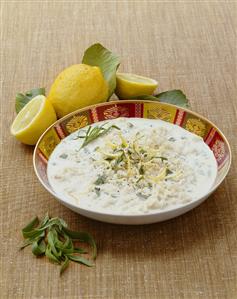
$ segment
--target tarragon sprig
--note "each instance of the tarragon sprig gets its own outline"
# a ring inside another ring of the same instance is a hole
[[[96,127],[89,126],[84,136],[80,136],[80,135],[75,138],[84,138],[84,140],[81,146],[81,148],[85,147],[87,145],[91,142],[98,138],[107,133],[113,128],[120,130],[120,128],[114,125],[112,125],[107,128],[103,127],[105,126],[105,124],[101,126],[94,126]]]
[[[60,276],[68,266],[70,260],[76,262],[83,264],[90,267],[93,266],[92,261],[80,255],[88,252],[82,248],[74,246],[73,242],[78,241],[86,243],[91,246],[92,250],[92,260],[96,259],[97,251],[96,244],[92,236],[86,232],[82,232],[72,231],[67,228],[66,222],[62,219],[57,217],[51,219],[47,213],[43,220],[40,223],[38,217],[36,217],[27,225],[22,229],[22,236],[26,239],[24,243],[20,249],[22,249],[30,245],[31,245],[32,253],[37,256],[45,255],[52,262],[61,265]]]

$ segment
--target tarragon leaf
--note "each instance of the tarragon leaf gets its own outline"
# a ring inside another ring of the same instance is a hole
[[[47,237],[48,243],[50,246],[51,250],[55,257],[59,257],[61,256],[60,249],[58,252],[57,249],[56,250],[55,245],[57,238],[54,231],[52,230],[51,229],[48,233]]]
[[[28,237],[28,233],[30,232],[38,225],[39,221],[38,217],[36,217],[32,219],[22,230],[23,237],[26,238]]]
[[[60,270],[60,274],[61,276],[64,271],[65,271],[69,264],[69,259],[66,255],[65,258],[65,259],[62,264]]]
[[[34,240],[28,239],[22,244],[21,248],[20,246],[20,250],[21,250],[30,245],[34,242]]]
[[[85,265],[90,267],[94,265],[92,262],[85,258],[80,256],[68,254],[67,257],[71,260],[76,262],[81,263]]]
[[[96,244],[92,236],[89,234],[85,232],[80,232],[72,231],[66,228],[63,228],[63,229],[69,237],[70,237],[74,240],[78,240],[82,242],[88,243],[92,248],[93,253],[92,254],[92,258],[95,259],[97,255],[97,249]]]
[[[39,239],[39,240],[33,242],[32,245],[32,253],[37,256],[43,255],[44,254],[46,249],[46,245],[43,239]]]
[[[112,128],[119,130],[120,130],[120,128],[114,125],[109,126],[111,127],[105,128],[104,129],[104,125],[100,127],[98,126],[93,127],[93,129],[90,125],[87,131],[85,136],[84,137],[83,135],[84,140],[82,144],[80,149],[84,147],[90,143],[91,142],[104,135],[109,132]],[[82,136],[78,136],[78,138],[81,138]]]
[[[43,221],[41,221],[39,226],[41,227],[45,226],[48,222],[49,220],[49,216],[47,212],[45,216],[42,220]]]
[[[46,222],[44,226],[42,226],[37,230],[41,231],[44,230],[49,227],[54,226],[52,225],[58,226],[59,230],[62,230],[62,227],[66,227],[67,225],[65,221],[63,219],[56,217],[57,218],[52,218]]]
[[[36,217],[27,225],[23,228],[22,233],[26,240],[20,249],[22,249],[29,245],[32,245],[32,253],[37,256],[45,255],[48,259],[54,263],[61,265],[60,276],[68,266],[70,260],[89,266],[93,266],[92,262],[78,255],[81,254],[88,253],[87,251],[79,247],[74,247],[73,241],[79,240],[80,242],[84,242],[88,244],[92,247],[93,254],[92,256],[94,260],[96,256],[96,245],[94,240],[88,233],[82,232],[78,232],[67,229],[67,224],[63,219],[56,217],[51,219],[47,213],[43,220],[39,224],[39,219]]]
[[[85,52],[82,61],[82,63],[94,66],[98,66],[101,70],[106,81],[107,81],[109,87],[109,91],[108,100],[110,97],[113,93],[116,87],[116,72],[120,64],[120,59],[118,56],[107,49],[102,45],[100,43],[96,43],[89,47]]]
[[[33,230],[28,232],[24,232],[24,238],[32,239],[32,240],[36,238],[44,237],[45,234],[44,230],[34,229]]]
[[[48,244],[46,248],[45,254],[49,259],[51,261],[55,263],[56,263],[60,264],[60,260],[54,255],[51,248],[49,244]]]
[[[75,247],[77,248],[74,248],[74,253],[79,253],[84,254],[89,253],[87,251],[79,247]]]
[[[64,243],[59,241],[60,240],[56,240],[55,245],[55,247],[61,251],[63,255],[64,254],[74,253],[72,252],[74,252],[74,248],[72,240],[65,234],[64,236],[65,240]]]

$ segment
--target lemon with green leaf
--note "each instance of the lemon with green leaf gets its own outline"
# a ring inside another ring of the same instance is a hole
[[[43,95],[38,95],[28,102],[20,111],[17,115],[11,127],[11,134],[15,136],[19,140],[23,143],[30,145],[35,145],[42,133],[52,124],[56,121],[56,114],[54,109],[52,105],[48,99]]]
[[[64,116],[69,113],[81,108],[91,105],[106,101],[108,97],[108,85],[104,78],[100,68],[96,66],[92,66],[84,64],[77,64],[69,67],[63,70],[57,77],[51,87],[48,97],[49,100],[53,105],[57,115],[59,118]]]
[[[116,78],[116,87],[115,94],[121,99],[127,99],[143,95],[150,95],[154,92],[158,85],[158,83],[156,80],[146,77],[134,74],[128,73],[117,73]]]

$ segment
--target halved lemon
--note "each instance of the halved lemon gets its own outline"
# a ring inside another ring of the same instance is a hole
[[[48,99],[42,95],[40,95],[35,97],[28,103],[24,107],[18,114],[15,119],[12,125],[10,130],[12,135],[13,135],[19,140],[23,143],[30,145],[34,145],[37,141],[41,135],[50,125],[56,121],[56,114],[54,109],[52,105]]]
[[[116,76],[116,87],[115,94],[121,99],[126,99],[142,95],[150,95],[154,92],[158,85],[158,83],[156,80],[138,75],[129,73],[117,73]]]

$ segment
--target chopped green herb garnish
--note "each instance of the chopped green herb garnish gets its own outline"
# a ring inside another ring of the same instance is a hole
[[[123,161],[124,157],[124,153],[118,157],[115,161],[115,166],[117,166]]]
[[[68,155],[64,153],[59,156],[59,157],[63,159],[65,159],[69,156]]]
[[[106,157],[105,160],[107,161],[111,161],[115,159],[112,157]]]
[[[145,172],[143,165],[141,165],[141,167],[139,169],[139,174],[143,175]]]
[[[158,158],[161,159],[162,162],[168,160],[166,157],[158,156],[154,158]]]
[[[172,171],[171,170],[167,168],[166,171],[166,175],[172,174],[174,172]]]
[[[146,195],[140,192],[136,194],[139,198],[143,199],[147,199],[150,195]]]
[[[101,185],[105,183],[106,181],[106,176],[105,175],[101,175],[101,177],[100,175],[94,183],[96,185]]]
[[[140,178],[135,182],[138,183],[144,178],[144,177],[145,176],[140,176]]]
[[[32,246],[32,253],[37,256],[46,255],[51,262],[61,265],[60,276],[68,266],[70,260],[81,263],[87,266],[93,266],[91,261],[79,255],[82,254],[87,253],[84,249],[80,248],[74,246],[73,242],[77,241],[84,242],[91,246],[93,251],[92,255],[92,259],[96,259],[96,253],[97,251],[95,242],[93,238],[88,233],[84,232],[79,232],[68,230],[66,222],[62,219],[57,217],[55,218],[50,218],[47,213],[43,220],[40,223],[38,217],[36,217],[26,226],[22,230],[23,237],[27,240],[23,244],[20,249],[22,249],[30,245]]]
[[[168,140],[168,141],[175,142],[177,140],[173,137],[170,137]]]
[[[94,189],[97,196],[100,196],[100,188],[99,187],[95,187]]]

